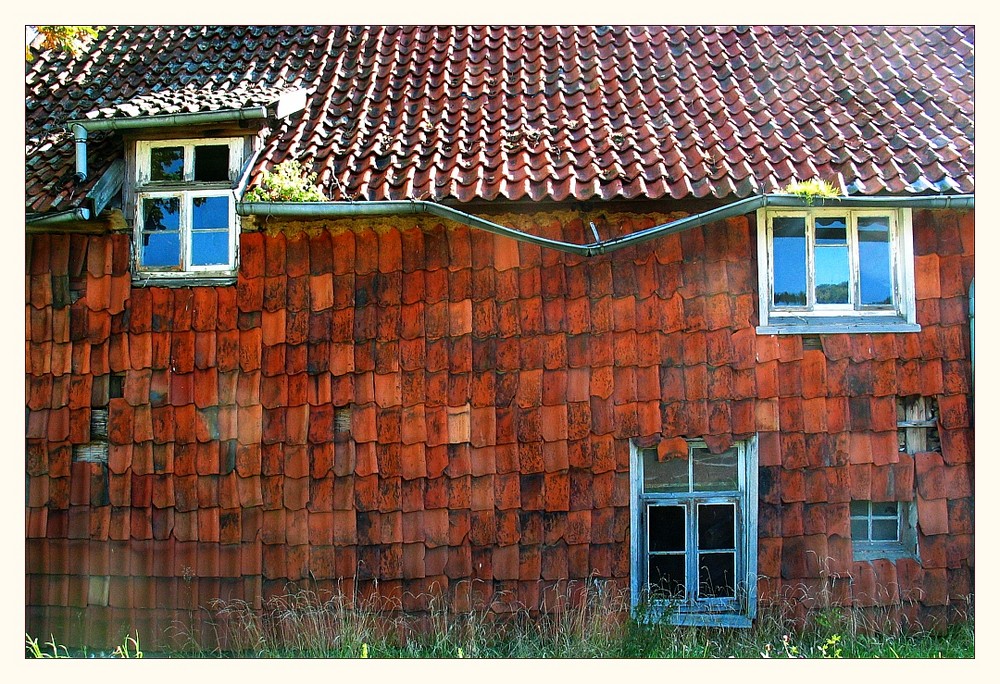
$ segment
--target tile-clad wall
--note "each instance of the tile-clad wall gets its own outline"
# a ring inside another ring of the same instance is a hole
[[[427,592],[443,590],[458,609],[491,603],[499,611],[516,601],[537,609],[556,581],[602,577],[629,586],[629,445],[675,436],[702,437],[716,450],[757,432],[760,436],[759,572],[762,601],[802,596],[863,605],[899,605],[910,618],[940,619],[972,590],[973,435],[967,295],[974,255],[972,214],[920,211],[914,213],[919,334],[822,335],[822,349],[804,349],[798,336],[758,336],[753,228],[738,218],[587,260],[469,229],[435,225],[346,229],[314,223],[309,231],[243,233],[239,279],[235,287],[131,287],[127,236],[28,235],[26,254],[26,570],[28,631],[94,647],[113,645],[131,627],[152,647],[168,624],[196,624],[214,598],[260,601],[296,585],[324,589],[374,586],[416,612],[427,607]],[[921,561],[852,563],[849,535],[849,500],[917,500]],[[895,397],[916,394],[937,398],[942,452],[911,456],[898,452]],[[90,442],[91,406],[109,408],[108,465],[72,461],[72,446]],[[551,219],[538,227],[547,236],[581,241],[581,221]]]

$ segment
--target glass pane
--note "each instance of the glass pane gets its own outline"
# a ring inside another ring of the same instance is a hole
[[[184,147],[158,147],[151,150],[150,180],[155,181],[178,181],[183,180],[184,152]]]
[[[863,516],[867,517],[869,513],[869,501],[862,501],[852,500],[850,504],[850,516]]]
[[[195,147],[194,154],[194,181],[229,181],[229,145],[203,145]]]
[[[196,266],[213,265],[229,265],[229,231],[214,231],[212,232],[196,232],[192,234],[192,246],[191,263]]]
[[[851,536],[854,541],[869,541],[868,523],[867,518],[861,519],[852,518],[851,523]]]
[[[652,597],[671,598],[681,599],[685,597],[685,556],[681,554],[674,555],[663,555],[649,556],[649,590]]]
[[[699,556],[699,598],[726,598],[735,596],[735,553],[706,553]]]
[[[889,234],[889,222],[887,217],[860,217],[858,221],[858,251],[860,271],[861,304],[872,306],[882,305],[887,306],[892,305],[892,285]]]
[[[196,230],[203,229],[228,229],[230,225],[229,208],[229,201],[227,196],[213,196],[209,197],[193,197],[192,229]]]
[[[884,519],[876,519],[872,521],[872,541],[898,541],[898,522],[895,518],[890,520]]]
[[[815,251],[815,278],[816,304],[849,304],[849,286],[850,272],[848,248],[844,247],[817,247]]]
[[[805,217],[775,217],[772,223],[774,271],[774,294],[773,304],[781,306],[806,306],[806,260]]]
[[[712,454],[707,448],[701,447],[692,448],[694,491],[734,491],[738,489],[738,450],[734,447],[720,454]]]
[[[850,271],[846,219],[841,217],[817,217],[814,222],[815,262],[816,304],[845,304],[849,302],[849,291]]]
[[[897,502],[874,502],[871,504],[872,508],[872,515],[875,516],[896,518],[898,514],[898,506]]]
[[[643,488],[646,493],[689,492],[688,477],[688,465],[687,452],[681,458],[680,454],[660,462],[656,449],[644,449],[643,454]]]
[[[698,550],[735,549],[735,506],[731,504],[704,504],[698,506]]]
[[[664,552],[668,551],[681,552],[685,551],[685,509],[681,506],[650,506],[648,510],[648,531],[649,537],[648,552]]]
[[[155,233],[144,233],[142,238],[143,244],[141,252],[141,265],[148,267],[175,267],[180,265],[180,237],[178,232],[157,232]]]
[[[160,231],[175,231],[179,229],[180,221],[180,202],[178,197],[163,197],[159,198],[147,198],[143,200],[143,232]]]
[[[847,229],[846,218],[842,217],[817,217],[814,222],[815,240],[815,245],[822,245],[847,246]]]

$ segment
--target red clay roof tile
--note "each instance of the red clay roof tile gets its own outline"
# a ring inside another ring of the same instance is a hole
[[[335,152],[323,167],[322,178],[344,177],[337,183],[348,196],[368,196],[373,199],[394,196],[394,182],[408,196],[414,197],[427,193],[436,198],[454,196],[464,200],[471,199],[470,191],[490,200],[500,191],[513,200],[525,195],[538,199],[550,196],[553,200],[565,199],[569,191],[578,199],[585,199],[595,192],[607,199],[619,193],[623,196],[630,196],[644,185],[650,197],[659,197],[669,185],[688,188],[687,192],[723,194],[749,177],[745,163],[739,155],[727,156],[725,149],[719,149],[717,158],[713,155],[713,161],[731,172],[718,178],[713,188],[703,176],[706,172],[705,163],[698,155],[685,160],[667,158],[651,141],[661,137],[666,153],[670,151],[670,137],[647,135],[637,140],[639,154],[632,154],[628,144],[608,157],[599,167],[606,182],[598,183],[595,170],[589,164],[594,157],[593,145],[597,144],[595,137],[600,129],[596,118],[592,123],[593,131],[584,126],[568,133],[571,140],[559,142],[564,135],[543,132],[539,140],[535,141],[536,134],[525,128],[512,133],[519,138],[516,142],[505,141],[513,145],[530,145],[516,155],[505,180],[485,178],[479,183],[470,183],[462,178],[470,173],[454,163],[454,158],[439,157],[435,146],[422,143],[424,134],[418,128],[401,128],[396,135],[398,149],[393,154],[401,155],[393,158],[399,173],[407,166],[405,160],[411,158],[404,150],[412,147],[419,155],[440,159],[438,174],[411,170],[405,182],[395,180],[396,174],[373,174],[373,162],[377,159],[378,147],[362,135],[331,129],[322,134],[337,142],[332,146]],[[628,111],[633,111],[632,93],[642,92],[649,101],[633,115],[640,117],[629,124],[627,118],[614,116],[611,109],[598,115],[598,119],[606,116],[610,126],[622,131],[627,141],[630,137],[630,130],[648,131],[652,129],[658,130],[663,126],[647,117],[657,109],[648,102],[657,102],[663,93],[674,91],[682,83],[694,84],[697,79],[706,79],[708,74],[693,68],[689,55],[697,53],[706,37],[720,34],[711,32],[689,31],[675,26],[662,29],[644,29],[658,43],[669,37],[678,41],[673,56],[664,50],[657,58],[657,53],[639,53],[637,61],[653,59],[669,62],[673,58],[676,71],[669,71],[651,81],[643,78],[628,80],[612,79],[596,91],[609,98],[609,108],[620,98]],[[742,140],[746,149],[752,148],[759,124],[746,117],[744,98],[725,98],[729,116],[720,118],[721,122],[715,126],[706,114],[708,103],[693,97],[689,106],[679,105],[670,109],[673,118],[673,128],[678,131],[678,137],[685,135],[688,128],[700,127],[699,135]],[[587,51],[592,36],[586,35],[593,28],[569,33],[559,41],[560,47],[557,51],[555,45],[541,49],[525,41],[524,55],[516,57],[520,70],[541,64],[546,73],[560,65],[570,78],[601,78],[598,74],[586,74],[576,66],[582,54]],[[439,72],[431,72],[430,78],[443,78],[446,73],[460,74],[471,64],[483,58],[463,51],[456,52],[449,43],[460,44],[487,30],[478,28],[453,27],[441,30],[443,40],[432,48],[443,58],[452,60]],[[781,33],[772,33],[773,29],[757,28],[750,44],[755,58],[740,78],[749,83],[760,74],[771,73],[760,70],[768,63],[769,55],[780,50],[797,50],[802,49]],[[937,40],[940,52],[925,49],[922,53],[930,70],[946,70],[945,63],[956,72],[956,79],[962,83],[971,78],[971,73],[960,58],[966,44],[961,33],[957,32],[943,41]],[[440,121],[427,121],[427,125],[466,130],[471,124],[477,131],[482,117],[498,117],[511,108],[524,107],[535,100],[500,90],[509,99],[505,104],[494,98],[485,107],[469,109],[477,114],[463,124],[462,117],[443,114]],[[394,98],[391,90],[403,87],[402,81],[381,76],[370,62],[362,61],[358,70],[344,76],[371,82],[371,104]],[[936,182],[943,177],[960,178],[960,159],[949,146],[926,158],[927,166],[920,170]],[[588,98],[581,95],[566,97],[562,90],[547,95],[537,94],[536,99],[556,97],[561,102],[552,104],[564,123],[575,117],[573,103],[578,101],[582,107]],[[565,158],[554,154],[553,144],[569,149],[568,161],[579,179],[576,183],[562,183],[557,180]],[[484,155],[477,158],[484,169],[497,168],[501,145],[485,139]],[[360,29],[374,40],[387,46],[399,39],[396,31],[389,29]],[[894,54],[900,49],[897,45],[906,45],[915,38],[904,31],[878,48]],[[847,150],[838,130],[827,134],[825,147],[840,155]],[[251,50],[257,49],[266,33],[274,29],[264,27],[253,30],[257,35],[240,37],[240,41]],[[961,123],[948,131],[959,131],[969,127],[968,113],[962,113],[962,104],[949,109],[951,117],[959,114]],[[278,136],[269,141],[270,150],[265,152],[265,158],[274,157],[276,152],[286,148],[287,144]],[[859,81],[865,78],[866,71],[847,66],[840,72],[847,78]],[[801,141],[793,136],[784,141],[775,136],[776,144],[789,146],[789,153],[794,155],[795,147],[801,147]],[[330,38],[336,43],[350,40],[349,29],[332,30]],[[804,106],[795,110],[803,126],[809,126],[813,117]],[[352,147],[364,148],[369,156],[337,155],[336,150],[346,150]],[[904,183],[892,171],[885,181],[889,187],[901,187]],[[783,171],[778,168],[767,172],[771,174],[765,182],[774,185],[776,179],[783,180]],[[795,82],[801,84],[805,96],[813,86],[811,79],[796,77]],[[726,49],[738,56],[745,48],[738,41],[732,41]],[[693,184],[677,184],[669,176],[684,176],[691,173]],[[756,179],[741,186],[744,193],[754,193],[759,187]],[[832,34],[824,35],[823,29],[811,29],[819,41],[829,41]],[[905,75],[890,82],[890,88],[905,88]],[[88,102],[62,104],[66,109],[87,108]],[[343,90],[338,82],[331,82],[327,87],[331,93]],[[178,48],[183,50],[190,38],[180,34]],[[873,50],[870,55],[864,55],[865,64],[877,59],[878,52]],[[53,159],[54,148],[42,147],[46,159]],[[714,80],[706,80],[708,92],[717,87]],[[884,143],[874,138],[868,142],[870,148]],[[371,109],[373,117],[379,115],[368,105],[354,103],[358,107]],[[554,36],[561,31],[557,27],[545,30]],[[945,57],[949,50],[956,50],[951,62]],[[565,134],[569,125],[552,128]],[[647,36],[632,35],[630,39],[636,42]],[[644,176],[644,184],[628,180]],[[456,149],[461,152],[470,143],[462,143]],[[156,44],[161,51],[170,50],[166,45]],[[513,33],[523,31],[514,27],[505,30]],[[135,40],[144,41],[147,36],[141,33]],[[971,97],[959,101],[971,106]],[[286,134],[298,137],[302,133],[290,131]],[[35,63],[37,68],[46,62],[42,60]],[[332,98],[331,103],[340,103],[340,99]],[[454,140],[454,134],[444,133],[449,138]],[[856,60],[861,56],[852,53],[851,57]],[[919,130],[919,124],[913,123],[914,130]],[[242,31],[238,26],[228,30]],[[965,144],[959,136],[959,147]],[[105,99],[113,99],[114,95],[108,94]],[[926,122],[930,118],[912,120]],[[954,125],[955,119],[951,118],[948,123]],[[385,50],[387,55],[391,53],[391,47]],[[446,97],[443,93],[431,97]],[[378,119],[372,119],[372,129]],[[871,187],[870,191],[877,191],[879,187]],[[108,45],[116,44],[116,37]],[[437,182],[431,183],[431,178],[437,178]],[[417,28],[405,31],[421,31]],[[432,88],[429,93],[439,92]],[[925,100],[922,107],[929,106]],[[908,177],[909,183],[916,180]],[[567,105],[560,104],[567,99]]]

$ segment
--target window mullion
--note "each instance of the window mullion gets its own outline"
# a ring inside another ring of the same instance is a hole
[[[904,252],[904,248],[899,219],[899,211],[889,212],[889,253],[892,299],[894,307],[899,310],[905,307],[903,288],[900,265]]]
[[[849,303],[852,309],[856,310],[860,308],[861,296],[860,289],[861,285],[859,249],[857,227],[857,215],[851,212],[847,212],[847,232],[849,263],[850,280],[849,295]]]
[[[190,144],[183,144],[184,166],[183,177],[185,182],[192,182],[194,179],[194,146]]]
[[[815,225],[814,216],[811,214],[806,217],[805,225],[806,239],[806,282],[807,310],[813,310],[816,304],[815,285]]]
[[[190,270],[191,266],[190,262],[191,246],[191,204],[193,200],[190,193],[182,192],[179,194],[181,206],[180,229],[181,234],[180,239],[182,253],[181,256],[184,270]]]
[[[694,605],[699,599],[699,550],[697,544],[697,506],[694,498],[689,498],[685,505],[686,513],[685,550],[686,572],[687,577],[685,590],[687,602]]]
[[[773,229],[774,215],[766,214],[766,239],[767,257],[768,263],[766,272],[768,277],[767,292],[768,309],[774,307],[775,287],[775,281],[776,277],[775,270],[774,247],[774,240]]]

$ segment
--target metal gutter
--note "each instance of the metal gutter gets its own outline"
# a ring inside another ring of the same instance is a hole
[[[190,126],[210,124],[254,121],[268,118],[267,108],[263,106],[234,110],[224,110],[204,112],[197,112],[112,119],[73,120],[66,123],[73,134],[76,151],[76,177],[81,182],[87,179],[86,145],[88,134],[95,131],[116,131],[134,129],[174,126]]]
[[[804,198],[798,195],[766,194],[752,197],[624,236],[580,244],[549,239],[495,223],[440,203],[418,200],[392,200],[355,202],[239,202],[236,206],[238,215],[291,218],[331,218],[420,214],[428,214],[525,242],[587,257],[603,254],[681,231],[752,212],[765,207],[870,207],[964,209],[974,208],[974,195],[949,195],[902,197],[884,197]]]
[[[149,128],[165,126],[184,126],[256,120],[267,118],[267,109],[263,105],[236,110],[232,109],[203,112],[195,112],[108,119],[88,119],[67,121],[67,126],[72,127],[80,126],[89,132],[110,130],[114,131],[139,128]]]
[[[90,219],[91,213],[89,209],[85,208],[77,208],[72,210],[51,214],[47,214],[26,218],[26,225],[33,226],[46,226],[79,221],[86,221]]]

